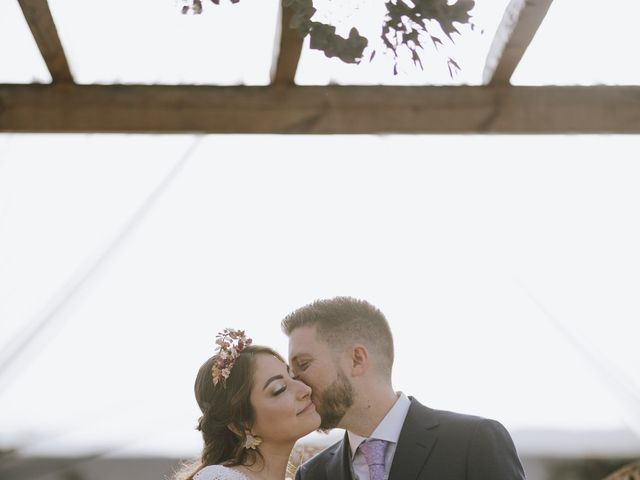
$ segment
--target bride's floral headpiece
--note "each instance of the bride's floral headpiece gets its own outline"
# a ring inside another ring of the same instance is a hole
[[[245,331],[226,328],[221,332],[217,334],[215,343],[218,345],[218,350],[214,358],[214,364],[212,368],[212,375],[214,386],[222,381],[223,385],[230,374],[232,368],[239,354],[243,351],[245,347],[251,345],[252,339],[245,336]]]

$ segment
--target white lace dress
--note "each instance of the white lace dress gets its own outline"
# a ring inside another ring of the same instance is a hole
[[[211,465],[202,469],[194,476],[194,480],[248,480],[248,478],[242,473],[228,467],[221,465]]]

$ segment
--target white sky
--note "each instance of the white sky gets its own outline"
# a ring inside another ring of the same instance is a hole
[[[17,0],[0,1],[0,83],[47,83],[51,82],[51,77],[34,41]]]
[[[498,418],[513,431],[536,429],[602,430],[638,428],[639,353],[636,347],[639,330],[640,245],[638,136],[284,136],[206,136],[194,147],[195,136],[129,135],[4,135],[0,140],[0,360],[26,325],[52,314],[51,326],[38,329],[36,340],[0,378],[0,442],[32,445],[26,452],[84,450],[116,444],[115,453],[195,453],[199,446],[192,386],[198,365],[212,353],[215,333],[227,326],[246,328],[255,340],[286,352],[286,339],[279,331],[279,320],[290,311],[316,298],[345,294],[369,299],[386,313],[396,336],[397,356],[394,386],[432,406]],[[538,309],[530,293],[582,344],[598,350],[595,365]],[[192,146],[192,155],[153,203],[138,215],[139,208],[181,157]]]
[[[609,0],[605,2],[598,0],[554,0],[545,19],[510,81],[516,85],[542,85],[549,84],[566,85],[581,84],[640,85],[640,67],[638,62],[637,47],[640,43],[640,31],[637,26],[640,15],[640,2],[633,0]]]

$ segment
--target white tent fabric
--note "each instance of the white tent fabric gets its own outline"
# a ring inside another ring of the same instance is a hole
[[[521,431],[636,432],[625,448],[640,454],[640,354],[638,349],[640,268],[640,167],[636,158],[640,145],[638,136],[286,136],[4,135],[0,137],[0,447],[20,447],[24,453],[195,454],[200,446],[192,388],[197,367],[212,353],[215,333],[227,326],[244,327],[257,343],[269,344],[286,354],[286,341],[278,322],[290,311],[317,298],[346,294],[367,299],[385,311],[394,332],[397,349],[394,386],[431,406],[498,418],[517,436]],[[585,448],[596,453],[606,446],[596,434]]]

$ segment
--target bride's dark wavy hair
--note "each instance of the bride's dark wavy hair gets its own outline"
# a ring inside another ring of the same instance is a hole
[[[196,400],[202,413],[196,428],[202,432],[204,444],[200,460],[193,464],[185,466],[176,476],[175,480],[192,480],[194,475],[206,466],[220,464],[228,466],[255,464],[260,454],[257,450],[243,448],[246,438],[244,431],[251,428],[255,420],[255,412],[250,401],[257,354],[272,355],[285,363],[284,359],[270,347],[252,345],[245,348],[237,357],[229,375],[225,382],[214,385],[212,375],[214,357],[209,358],[199,369],[194,386]]]

